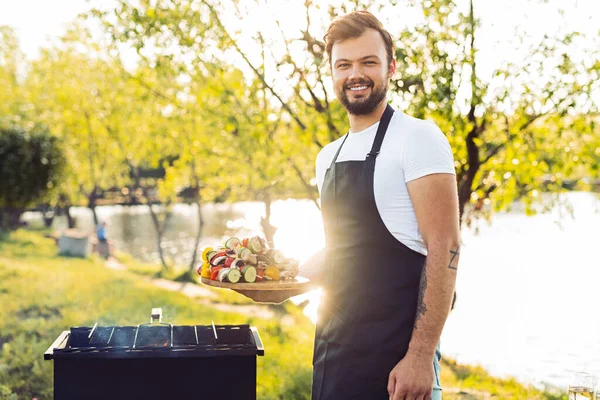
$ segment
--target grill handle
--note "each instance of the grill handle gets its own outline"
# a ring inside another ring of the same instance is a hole
[[[152,308],[151,313],[151,318],[150,323],[161,323],[162,321],[162,308]]]
[[[55,347],[56,348],[64,348],[65,345],[67,340],[70,333],[70,331],[63,331],[58,337],[46,351],[44,354],[44,360],[49,360],[53,359],[53,355]]]
[[[262,356],[264,356],[264,347],[261,339],[257,329],[256,327],[250,327],[251,332],[257,349],[257,355]]]

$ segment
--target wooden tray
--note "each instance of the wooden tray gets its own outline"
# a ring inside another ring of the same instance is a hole
[[[212,287],[249,291],[285,291],[307,289],[311,286],[310,280],[299,276],[292,280],[272,281],[249,283],[236,283],[222,282],[201,277],[202,283]]]
[[[279,304],[294,296],[302,294],[312,289],[311,283],[309,279],[302,277],[297,277],[293,280],[273,281],[250,283],[231,283],[216,281],[205,278],[201,278],[202,282],[207,285],[220,288],[224,288],[233,290],[247,297],[256,302]]]

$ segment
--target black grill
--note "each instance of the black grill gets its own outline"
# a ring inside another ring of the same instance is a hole
[[[257,329],[248,325],[201,325],[179,326],[160,323],[135,326],[109,326],[75,327],[63,332],[45,353],[45,360],[54,360],[54,381],[55,399],[237,399],[256,399],[256,356],[265,354]]]

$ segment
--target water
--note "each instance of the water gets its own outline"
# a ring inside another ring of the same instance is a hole
[[[586,371],[600,377],[600,261],[598,256],[600,221],[600,202],[594,194],[573,192],[565,196],[574,208],[574,219],[564,216],[556,209],[547,214],[529,217],[517,209],[511,212],[496,215],[491,226],[480,224],[478,234],[465,229],[458,274],[456,308],[449,316],[442,338],[442,352],[462,363],[479,364],[497,376],[514,376],[522,381],[536,384],[545,383],[567,388],[569,376],[575,371]],[[324,234],[319,212],[312,202],[288,200],[276,202],[273,207],[272,224],[279,227],[275,237],[276,246],[288,256],[304,260],[324,246]],[[158,261],[154,229],[146,207],[99,207],[99,218],[108,222],[107,232],[118,248],[150,261]],[[264,215],[264,206],[258,203],[238,203],[233,205],[208,205],[202,208],[206,221],[201,246],[213,245],[232,233],[241,236],[260,232],[260,217]],[[195,207],[178,205],[169,224],[164,245],[168,258],[181,263],[189,262],[197,225]],[[87,209],[75,209],[81,229],[93,230],[91,214]],[[315,321],[318,296],[316,292],[304,297],[312,300],[304,312]],[[64,221],[56,221],[59,229]],[[571,321],[583,321],[575,325]]]

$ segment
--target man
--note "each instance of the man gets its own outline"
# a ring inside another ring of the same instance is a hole
[[[106,234],[106,222],[103,221],[97,225],[97,229],[96,234],[97,232],[97,238],[99,242],[107,242],[108,240]]]
[[[442,399],[439,375],[439,339],[451,305],[456,276],[460,242],[457,189],[452,152],[447,139],[433,123],[413,118],[391,108],[386,99],[389,80],[396,71],[392,38],[372,14],[361,10],[334,20],[324,36],[336,95],[347,111],[351,129],[349,133],[324,147],[317,157],[316,174],[320,192],[327,247],[301,267],[302,273],[324,289],[316,328],[312,400],[349,399],[386,399],[401,400]]]

